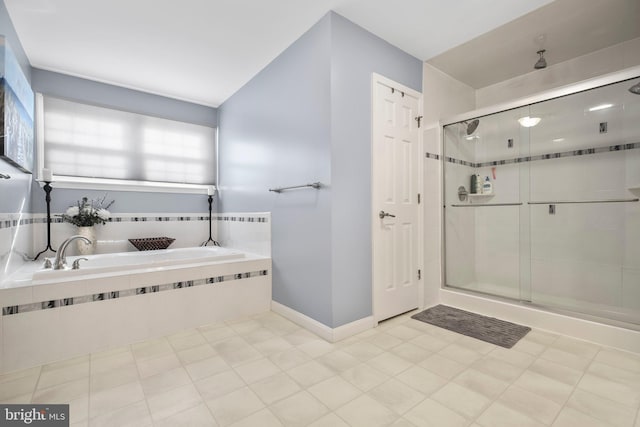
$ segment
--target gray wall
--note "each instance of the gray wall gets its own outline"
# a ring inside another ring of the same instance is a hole
[[[315,181],[330,184],[330,18],[326,16],[221,106],[219,110],[220,130],[219,138],[220,190],[221,211],[272,211],[273,299],[328,325],[332,323],[331,306],[331,259],[330,188],[289,191],[278,194],[267,191],[272,187],[296,185]]]
[[[417,90],[421,90],[422,62],[390,45],[335,13],[329,13],[309,31],[220,107],[220,159],[221,211],[272,211],[273,290],[274,300],[331,327],[336,327],[372,314],[371,273],[370,175],[371,169],[371,73],[377,72]],[[300,190],[274,194],[267,191],[269,187],[301,184],[317,180],[328,185],[321,190]]]
[[[377,73],[420,92],[422,88],[422,61],[402,51],[337,14],[332,13],[331,126],[332,212],[332,273],[333,295],[333,327],[339,326],[372,315],[371,212],[371,115],[372,73]]]
[[[217,109],[129,89],[39,69],[32,68],[32,86],[34,91],[53,96],[96,105],[164,118],[213,127],[217,126]],[[108,191],[108,198],[116,201],[110,210],[114,212],[171,213],[206,212],[208,208],[207,195],[142,192]],[[105,191],[55,189],[52,193],[52,212],[61,212],[84,196],[91,198],[103,197]],[[46,212],[44,193],[34,181],[32,206],[34,212]]]

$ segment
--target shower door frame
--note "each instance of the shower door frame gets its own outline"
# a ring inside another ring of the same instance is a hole
[[[441,171],[441,192],[442,196],[441,225],[441,277],[440,290],[452,291],[474,295],[486,296],[493,300],[511,303],[517,303],[551,312],[629,329],[640,331],[640,325],[605,317],[589,310],[580,311],[554,306],[544,305],[527,300],[498,295],[478,290],[449,285],[447,284],[446,263],[446,205],[445,136],[444,127],[453,124],[524,107],[562,97],[635,78],[640,77],[640,66],[636,66],[625,69],[546,91],[512,101],[497,104],[441,119],[438,124],[440,133]]]

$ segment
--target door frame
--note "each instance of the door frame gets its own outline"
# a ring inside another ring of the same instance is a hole
[[[376,245],[376,231],[378,218],[375,204],[374,185],[375,168],[374,153],[374,142],[376,126],[376,85],[381,84],[413,96],[418,99],[418,116],[423,116],[423,94],[402,84],[376,73],[372,73],[371,86],[371,174],[370,178],[371,186],[371,241],[372,315],[376,326],[380,321],[376,312],[376,288],[377,280],[375,275],[374,256]],[[424,284],[424,201],[424,160],[422,156],[424,152],[423,139],[423,119],[418,131],[418,152],[416,162],[416,171],[418,186],[417,190],[421,196],[421,202],[416,206],[417,212],[417,267],[422,273],[417,282],[418,292],[418,300],[416,305],[420,309],[424,307],[424,297],[425,293]]]

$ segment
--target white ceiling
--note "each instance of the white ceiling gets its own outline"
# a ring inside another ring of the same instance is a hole
[[[218,106],[248,81],[329,11],[333,10],[421,60],[426,60],[472,39],[550,2],[552,0],[454,0],[216,0],[108,0],[4,0],[20,39],[31,63],[35,67],[78,76],[206,105]]]

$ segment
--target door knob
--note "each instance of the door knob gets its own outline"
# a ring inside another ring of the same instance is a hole
[[[395,218],[396,216],[392,214],[388,213],[385,212],[381,210],[378,215],[380,219],[384,219],[386,217],[391,217]]]

